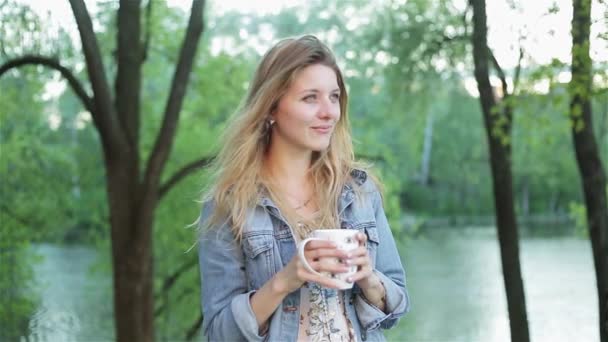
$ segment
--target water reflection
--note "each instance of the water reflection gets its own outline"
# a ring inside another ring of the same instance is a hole
[[[424,236],[412,241],[403,249],[402,256],[407,268],[408,284],[412,298],[412,310],[407,318],[401,321],[400,326],[386,335],[390,340],[401,341],[510,341],[509,325],[498,244],[494,228],[470,229],[460,230],[438,229],[427,232]],[[560,235],[553,238],[536,234],[524,234],[520,247],[528,316],[532,341],[599,341],[596,289],[590,244],[588,240]]]
[[[29,337],[28,341],[48,341],[52,340],[61,341],[67,341],[74,340],[74,336],[81,334],[81,323],[75,312],[71,310],[67,311],[64,311],[60,309],[49,308],[42,306],[34,315],[30,320],[29,329],[32,333]]]
[[[494,228],[457,230],[433,229],[414,240],[400,246],[408,277],[408,283],[413,303],[411,312],[396,328],[387,332],[388,340],[396,341],[509,341],[509,329],[498,245]],[[597,322],[597,298],[590,245],[588,240],[565,236],[552,237],[526,235],[521,242],[521,255],[532,341],[599,341]],[[88,270],[95,260],[94,250],[86,247],[62,247],[47,245],[38,245],[37,252],[45,257],[45,261],[36,266],[35,274],[41,284],[42,305],[30,322],[31,333],[28,340],[35,341],[113,341],[111,282],[108,276],[92,275]]]
[[[27,341],[112,341],[114,334],[112,316],[111,280],[93,273],[91,269],[96,259],[94,249],[87,247],[45,245],[35,246],[36,252],[44,257],[43,262],[36,264],[34,272],[40,285],[40,292],[41,304],[37,311],[30,321],[30,334]]]

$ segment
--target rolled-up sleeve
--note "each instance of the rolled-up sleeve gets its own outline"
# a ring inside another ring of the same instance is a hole
[[[243,252],[235,240],[229,226],[223,225],[219,227],[204,228],[199,240],[199,263],[202,287],[201,292],[203,316],[203,331],[209,341],[262,341],[264,337],[258,334],[258,323],[251,307],[249,298],[254,291],[248,291]],[[207,204],[202,211],[200,222],[204,222],[212,209]]]
[[[384,312],[367,301],[361,292],[361,289],[356,289],[357,294],[355,297],[355,308],[360,322],[363,328],[367,331],[373,330],[379,328],[388,329],[394,326],[398,322],[399,318],[406,314],[410,309],[410,302],[405,280],[405,274],[398,251],[385,214],[379,192],[376,189],[371,195],[379,238],[379,245],[376,257],[376,262],[374,273],[381,279],[386,291],[386,304]]]

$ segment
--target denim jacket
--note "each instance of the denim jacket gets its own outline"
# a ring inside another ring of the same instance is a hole
[[[297,251],[292,231],[278,209],[269,198],[261,198],[247,219],[241,244],[236,242],[230,228],[227,224],[204,231],[199,239],[199,261],[202,283],[203,332],[209,341],[296,341],[299,329],[300,289],[288,294],[269,319],[269,328],[264,336],[259,335],[259,328],[250,304],[250,296],[261,287],[289,262]],[[410,302],[406,287],[404,270],[384,212],[379,191],[364,171],[354,170],[351,174],[352,181],[360,186],[361,200],[356,199],[352,184],[345,184],[338,205],[341,227],[360,230],[368,236],[367,246],[374,268],[386,289],[386,313],[369,303],[362,295],[361,289],[355,284],[352,289],[341,291],[346,308],[346,314],[356,332],[358,341],[385,341],[382,330],[395,326],[401,316],[409,312]],[[204,221],[213,210],[213,205],[208,203],[203,206],[200,223]]]

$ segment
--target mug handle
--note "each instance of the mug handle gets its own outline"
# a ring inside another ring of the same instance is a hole
[[[310,237],[300,242],[299,246],[298,247],[298,255],[300,260],[306,269],[310,272],[317,275],[322,275],[322,274],[313,269],[307,261],[304,253],[306,244],[311,241],[316,240],[321,241],[325,241],[325,239],[318,238],[314,237]]]

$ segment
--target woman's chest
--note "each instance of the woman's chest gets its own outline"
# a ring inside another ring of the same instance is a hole
[[[266,211],[266,217],[258,216],[258,220],[249,222],[248,228],[243,234],[242,247],[245,260],[244,265],[248,280],[249,290],[258,289],[293,259],[297,251],[297,231],[292,227],[276,213]],[[344,209],[339,216],[340,225],[341,229],[354,229],[366,234],[368,242],[366,246],[374,266],[379,242],[375,219],[371,211],[353,205]]]

